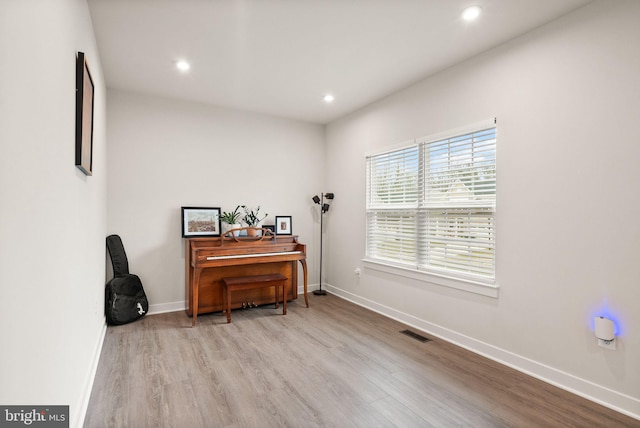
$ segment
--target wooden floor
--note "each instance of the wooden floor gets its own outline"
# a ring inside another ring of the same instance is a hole
[[[271,306],[234,311],[231,325],[220,313],[199,316],[197,328],[191,328],[191,319],[183,312],[148,316],[132,324],[108,328],[84,426],[91,427],[479,427],[640,427],[640,422],[554,387],[438,339],[424,343],[399,332],[407,326],[333,296],[311,296],[309,309],[300,300],[291,302],[286,316]]]

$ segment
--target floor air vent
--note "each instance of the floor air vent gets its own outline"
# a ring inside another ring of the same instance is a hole
[[[399,332],[421,342],[427,342],[432,340],[428,338],[416,333],[409,330],[404,330]]]

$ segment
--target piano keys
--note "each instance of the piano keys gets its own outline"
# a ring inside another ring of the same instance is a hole
[[[308,308],[307,282],[306,245],[299,243],[297,236],[286,235],[274,235],[265,228],[261,237],[237,237],[228,232],[219,237],[201,238],[185,238],[185,293],[188,315],[192,316],[192,325],[195,326],[198,314],[214,312],[223,310],[222,278],[227,277],[259,275],[278,273],[287,277],[288,300],[297,299],[298,281],[298,262],[302,266],[305,304]],[[276,299],[273,288],[263,288],[239,291],[233,295],[232,308],[240,308],[243,303],[270,304]]]

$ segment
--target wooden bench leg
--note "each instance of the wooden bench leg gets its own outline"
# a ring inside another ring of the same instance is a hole
[[[282,281],[283,297],[283,315],[286,315],[287,297],[287,291],[286,281]]]

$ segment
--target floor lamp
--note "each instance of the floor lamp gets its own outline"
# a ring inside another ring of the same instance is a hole
[[[320,239],[320,281],[319,279],[320,286],[319,290],[314,290],[313,293],[315,295],[326,295],[326,291],[322,289],[322,273],[323,241],[323,217],[325,213],[329,210],[329,203],[324,200],[334,200],[334,193],[321,193],[320,197],[316,195],[312,198],[313,202],[321,206]]]

